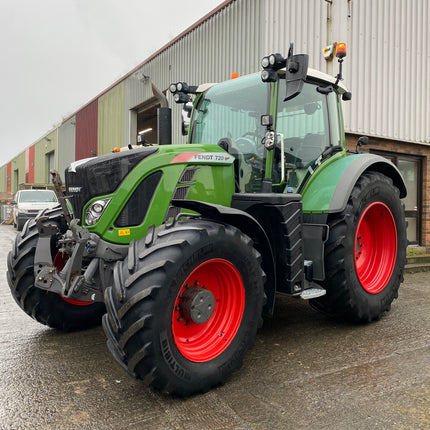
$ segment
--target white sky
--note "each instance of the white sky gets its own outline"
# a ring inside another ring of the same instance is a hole
[[[60,122],[167,43],[220,4],[222,0],[57,0],[0,0],[0,166],[4,165]]]

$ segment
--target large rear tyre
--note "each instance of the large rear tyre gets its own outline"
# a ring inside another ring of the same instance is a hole
[[[117,263],[114,272],[114,285],[105,292],[105,300],[108,312],[103,319],[103,324],[108,340],[108,347],[119,363],[135,378],[146,381],[153,387],[169,393],[184,396],[207,391],[212,387],[224,383],[232,372],[241,367],[244,355],[253,345],[255,333],[262,323],[263,287],[265,276],[261,268],[261,259],[250,238],[234,227],[203,220],[182,221],[169,228],[163,226],[151,231],[139,242],[133,241],[130,245],[128,257],[122,262]]]
[[[12,295],[16,302],[24,312],[37,321],[50,327],[66,331],[81,330],[100,325],[102,316],[105,312],[105,307],[103,303],[94,303],[90,304],[68,301],[57,294],[45,291],[34,286],[34,262],[35,252],[38,240],[38,232],[35,221],[31,219],[22,233],[18,233],[15,239],[12,251],[8,253],[8,267],[7,278]],[[67,226],[60,207],[44,212],[51,222],[55,222],[63,234],[66,230]],[[51,253],[55,263],[55,257],[57,253],[56,238],[51,239]]]
[[[328,294],[310,302],[314,307],[331,315],[354,321],[367,322],[379,319],[385,311],[389,311],[393,300],[397,298],[399,286],[403,280],[403,271],[406,260],[406,224],[403,204],[399,198],[399,191],[388,177],[378,172],[366,172],[359,179],[352,192],[345,210],[340,214],[336,214],[329,219],[330,234],[325,249],[326,280],[323,284]]]

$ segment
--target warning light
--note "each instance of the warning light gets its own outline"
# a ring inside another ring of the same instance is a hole
[[[233,79],[235,79],[239,77],[239,74],[236,72],[232,72],[231,75],[231,79],[230,77],[231,81]]]
[[[119,147],[115,147],[112,151],[114,153],[120,152],[120,148]]]
[[[336,46],[336,57],[340,59],[341,59],[345,57],[347,52],[346,51],[346,43],[337,43]]]

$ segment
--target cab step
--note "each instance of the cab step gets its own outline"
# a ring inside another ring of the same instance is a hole
[[[307,300],[313,299],[319,297],[320,297],[326,294],[326,290],[324,288],[318,287],[313,287],[303,290],[300,294],[300,298]]]

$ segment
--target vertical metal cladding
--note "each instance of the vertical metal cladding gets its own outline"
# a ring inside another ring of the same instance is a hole
[[[59,140],[58,151],[58,171],[64,180],[65,175],[64,174],[65,170],[72,162],[76,160],[76,116],[72,116],[64,121],[58,129],[58,136]]]
[[[12,192],[12,162],[9,162],[6,167],[6,192]]]
[[[321,53],[323,47],[327,45],[327,2],[323,0],[272,0],[268,1],[264,1],[264,38],[263,47],[265,55],[275,52],[279,52],[285,56],[288,52],[290,42],[294,42],[294,53],[305,53],[309,55],[309,66],[318,70],[325,71],[326,65]]]
[[[75,154],[75,161],[97,155],[98,139],[98,98],[76,113],[76,131]]]
[[[11,191],[16,192],[21,184],[25,183],[25,151],[23,151],[11,161]]]
[[[35,161],[35,146],[33,145],[25,150],[25,182],[30,184],[34,183]]]
[[[55,128],[52,130],[34,144],[35,148],[35,183],[47,183],[50,181],[49,168],[49,160],[53,155],[54,167],[58,171],[58,128]]]
[[[346,131],[414,142],[430,143],[430,123],[428,117],[430,110],[430,86],[428,72],[430,68],[430,3],[426,0],[405,1],[401,0],[353,0],[351,4],[351,13],[349,33],[346,81],[354,96],[354,103],[346,107],[345,113]]]
[[[4,165],[0,167],[0,193],[6,191],[7,189],[7,165]]]
[[[261,46],[263,39],[262,29],[264,0],[237,0],[218,12],[143,66],[140,71],[151,78],[160,89],[167,89],[171,82],[185,81],[191,84],[198,84],[206,82],[219,82],[229,79],[233,71],[242,75],[252,73],[259,69],[260,58],[263,52]],[[172,111],[173,143],[184,143],[186,139],[180,136],[181,124],[180,106],[174,103],[172,97],[168,96]]]
[[[112,152],[113,147],[119,147],[123,146],[124,132],[124,80],[110,90],[98,98],[98,154],[106,154]]]

